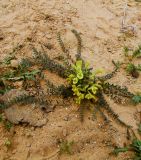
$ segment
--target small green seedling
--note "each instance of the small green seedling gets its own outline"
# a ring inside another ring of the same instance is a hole
[[[35,80],[35,76],[40,73],[40,70],[31,70],[33,71],[23,73],[22,75],[21,73],[21,78],[29,80]]]
[[[138,64],[137,69],[139,71],[141,71],[141,64]]]
[[[132,77],[136,78],[140,77],[139,76],[138,68],[132,63],[128,63],[126,67],[126,72],[131,75],[132,75]]]
[[[120,154],[118,153],[125,152],[126,152],[130,149],[128,147],[124,147],[122,148],[115,148],[113,152],[112,153],[117,156]]]
[[[135,160],[141,160],[141,140],[137,139],[134,139],[130,145],[129,146],[116,148],[113,150],[115,151],[111,152],[117,156],[118,156],[118,154],[123,152],[132,151],[134,154],[134,156],[130,159]],[[139,134],[141,134],[141,124],[139,124],[138,129]]]
[[[14,88],[14,87],[8,84],[4,83],[5,82],[0,79],[0,94],[3,95],[7,92]]]
[[[13,126],[13,124],[12,123],[8,121],[4,121],[4,125],[7,131],[11,131],[10,130]]]
[[[15,56],[12,55],[10,56],[5,57],[5,58],[3,62],[3,64],[9,65],[10,63],[11,65],[11,60],[15,59]]]
[[[112,62],[116,68],[117,69],[119,69],[121,67],[122,63],[123,62],[117,61],[116,63],[113,59]]]
[[[137,104],[141,103],[141,93],[137,93],[139,94],[134,95],[132,99],[133,104],[137,105]]]
[[[134,64],[133,63],[133,59],[138,58],[140,58],[141,56],[141,45],[139,45],[137,49],[133,50],[132,50],[125,46],[124,49],[124,53],[125,57],[129,58],[128,59],[128,62],[124,64],[126,64],[126,67],[125,68],[127,73],[131,75],[133,76],[131,77],[138,78],[139,77],[139,73],[141,70],[141,64],[136,65]]]
[[[141,45],[139,45],[138,48],[133,51],[132,57],[135,58],[140,58],[141,56]]]
[[[2,114],[0,114],[0,122],[3,122],[4,125],[6,130],[9,131],[10,131],[10,130],[13,126],[14,125],[10,122],[4,119]]]
[[[70,156],[73,152],[72,153],[72,149],[74,142],[74,141],[69,142],[66,140],[62,142],[61,141],[60,148],[60,154],[65,154],[63,153],[70,154]]]
[[[129,55],[129,53],[130,49],[126,46],[125,45],[123,49],[125,57],[128,57]]]
[[[9,148],[10,148],[12,144],[10,140],[8,139],[6,139],[5,144],[6,147]]]
[[[40,70],[33,70],[31,71],[27,71],[23,73],[17,74],[17,72],[15,71],[10,71],[6,73],[5,74],[2,79],[3,80],[16,81],[28,79],[26,80],[35,80],[35,76],[40,73]]]
[[[20,71],[21,72],[22,72],[26,69],[32,66],[32,62],[27,58],[22,58],[20,64],[19,62],[18,68]]]
[[[132,151],[134,154],[133,158],[131,159],[136,160],[141,160],[141,141],[137,139],[133,140],[132,142],[129,146],[121,148],[117,148],[112,152],[116,155],[117,155],[122,152]]]
[[[133,60],[133,58],[140,58],[141,56],[141,45],[139,45],[138,48],[136,48],[133,52],[133,50],[128,48],[126,45],[124,48],[124,52],[125,56],[129,58],[129,60]]]

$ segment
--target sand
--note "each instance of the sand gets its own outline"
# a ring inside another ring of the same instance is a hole
[[[57,41],[57,32],[61,32],[66,46],[69,50],[73,58],[76,52],[77,43],[75,38],[70,29],[76,29],[79,33],[80,31],[83,42],[83,48],[82,52],[83,58],[91,63],[91,66],[95,69],[102,68],[106,74],[113,70],[112,60],[124,60],[123,47],[128,46],[133,49],[140,44],[141,26],[141,3],[129,0],[125,1],[121,0],[28,0],[24,1],[18,0],[0,0],[0,61],[2,59],[12,52],[13,48],[19,44],[24,46],[15,53],[18,58],[29,56],[31,55],[31,49],[30,44],[37,46],[43,43],[52,45],[51,50],[47,50],[50,55],[54,56],[61,52],[60,48]],[[42,127],[34,127],[27,125],[15,125],[11,132],[7,132],[2,124],[0,124],[0,160],[122,160],[129,157],[128,153],[121,154],[117,157],[108,154],[113,150],[113,146],[122,146],[126,143],[128,143],[126,136],[126,129],[117,124],[113,119],[110,125],[105,125],[103,120],[99,115],[93,122],[90,112],[86,113],[84,123],[80,123],[77,105],[68,105],[66,106],[57,106],[54,111],[47,114],[48,122]],[[125,106],[115,104],[111,99],[109,103],[124,122],[133,126],[134,131],[136,132],[139,121],[137,117],[141,109],[141,105],[135,106]],[[125,71],[122,69],[111,81],[122,86],[127,86],[131,92],[135,92],[140,91],[141,85],[141,75],[138,79],[134,79],[127,75]],[[74,141],[73,154],[69,155],[65,154],[61,155],[58,153],[59,149],[59,145],[58,140],[66,139],[69,141]],[[124,25],[126,32],[131,34],[126,34],[121,32],[123,18],[126,2],[127,2],[126,14],[127,14]],[[8,136],[11,139],[12,145],[9,149],[4,144]],[[127,27],[128,25],[134,27],[134,33],[130,28]]]

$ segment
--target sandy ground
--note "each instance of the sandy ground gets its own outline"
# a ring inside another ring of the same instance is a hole
[[[83,44],[83,58],[91,62],[91,66],[95,68],[103,68],[106,74],[107,73],[113,70],[112,59],[119,60],[124,60],[123,47],[127,45],[133,48],[140,44],[141,26],[141,3],[137,3],[134,1],[128,1],[127,14],[125,25],[133,25],[135,29],[135,34],[126,35],[120,32],[122,19],[126,1],[120,0],[28,0],[24,1],[18,0],[0,0],[0,59],[2,60],[6,55],[10,53],[17,44],[21,44],[24,46],[17,54],[18,58],[31,55],[31,52],[29,42],[37,46],[41,43],[47,44],[49,43],[53,46],[51,50],[47,50],[49,54],[56,55],[61,51],[57,42],[56,34],[60,30],[66,45],[69,49],[73,57],[76,52],[77,41],[70,30],[75,29],[81,33]],[[114,120],[111,123],[111,125],[104,125],[104,121],[98,115],[97,120],[93,121],[90,113],[86,114],[84,123],[81,123],[78,116],[77,107],[69,105],[64,107],[59,106],[52,112],[46,115],[48,120],[47,124],[41,128],[22,125],[14,126],[14,129],[8,134],[3,125],[0,125],[0,160],[73,160],[122,160],[128,157],[127,154],[121,154],[120,156],[116,157],[109,155],[115,145],[123,146],[127,142],[126,137],[126,129],[118,126]],[[133,126],[135,131],[137,128],[137,112],[140,111],[140,105],[136,107],[132,106],[119,106],[110,101],[110,104],[125,122]],[[138,79],[134,79],[126,75],[125,71],[121,70],[111,81],[124,86],[128,86],[129,90],[133,92],[139,91],[141,87],[141,75]],[[59,148],[58,143],[58,139],[66,139],[69,141],[74,141],[73,155],[59,155],[58,152]],[[4,143],[8,136],[12,142],[12,148],[7,149]]]

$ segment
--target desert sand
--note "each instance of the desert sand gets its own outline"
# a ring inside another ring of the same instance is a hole
[[[96,68],[103,69],[105,74],[111,72],[113,69],[112,60],[120,61],[124,59],[123,48],[124,46],[128,46],[131,48],[135,48],[140,44],[141,26],[141,3],[130,0],[125,1],[121,0],[27,0],[23,1],[19,0],[0,0],[0,61],[9,54],[17,44],[24,45],[17,53],[17,57],[25,57],[31,55],[31,51],[30,44],[38,47],[41,44],[51,44],[52,48],[47,50],[47,53],[54,56],[61,52],[60,46],[58,45],[56,33],[60,32],[63,38],[64,43],[69,50],[73,57],[76,53],[77,43],[75,38],[70,29],[75,29],[81,33],[83,44],[82,55],[85,60],[89,62],[94,69]],[[51,112],[43,114],[47,118],[47,123],[41,127],[35,127],[23,124],[15,125],[11,131],[7,132],[2,124],[0,124],[0,160],[122,160],[131,156],[127,153],[123,153],[116,157],[109,154],[113,150],[113,146],[124,146],[125,143],[128,143],[127,138],[127,130],[111,119],[111,124],[105,125],[101,116],[99,115],[96,120],[92,120],[90,112],[86,113],[83,123],[80,123],[78,109],[76,105],[72,105],[69,103],[65,106],[58,106]],[[141,110],[141,105],[133,106],[118,105],[110,100],[108,101],[116,113],[118,113],[121,119],[128,124],[132,125],[135,132],[137,131],[138,114]],[[110,81],[117,84],[128,87],[130,91],[137,92],[141,90],[141,75],[137,80],[126,74],[125,70],[121,69],[114,78]],[[69,141],[74,141],[73,155],[61,154],[58,153],[59,149],[58,141],[62,139],[66,139]],[[7,149],[4,143],[8,136],[12,142],[11,148]],[[126,32],[133,32],[128,35],[120,31],[124,25]],[[124,24],[123,23],[125,9],[126,7],[126,18]],[[128,25],[134,27],[134,31],[127,27]],[[58,82],[57,77],[53,77],[54,81]]]

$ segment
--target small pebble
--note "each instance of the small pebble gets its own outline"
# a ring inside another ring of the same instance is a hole
[[[20,63],[16,60],[11,60],[11,66],[17,68],[19,64]]]
[[[28,143],[27,142],[26,147],[31,147],[31,145],[32,144]]]
[[[31,131],[34,131],[35,129],[35,127],[31,127]]]
[[[67,134],[67,130],[65,128],[63,131],[63,136],[65,136],[66,138]]]
[[[14,154],[18,151],[16,149],[12,151],[12,154]]]

